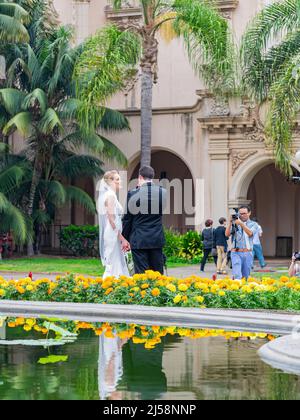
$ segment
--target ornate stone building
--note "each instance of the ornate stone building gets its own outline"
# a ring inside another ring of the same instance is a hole
[[[241,99],[234,99],[227,102],[217,102],[208,92],[202,82],[194,73],[188,61],[182,42],[177,39],[167,42],[161,38],[159,46],[159,63],[158,84],[154,87],[153,114],[153,162],[158,177],[167,179],[171,181],[176,178],[193,180],[195,188],[199,179],[203,180],[202,189],[205,197],[199,203],[195,194],[196,205],[203,207],[203,218],[212,217],[216,223],[220,216],[228,215],[229,209],[244,203],[251,203],[254,215],[258,218],[264,229],[264,243],[265,253],[270,256],[283,256],[300,247],[300,187],[289,183],[275,168],[272,157],[272,152],[264,142],[263,125],[263,110],[257,110],[248,102]],[[138,21],[141,17],[141,11],[138,6],[138,2],[124,0],[122,10],[114,11],[106,0],[54,0],[54,4],[62,22],[74,25],[76,32],[76,42],[80,42],[108,22],[121,22],[125,27],[129,20]],[[136,80],[123,92],[111,100],[110,106],[123,111],[130,119],[131,131],[113,136],[114,141],[128,158],[128,180],[135,176],[139,164],[140,146],[140,132],[139,79],[138,74]],[[218,0],[221,12],[231,22],[236,38],[240,38],[249,20],[268,0]],[[78,208],[69,208],[57,214],[57,224],[75,223],[79,224],[92,223],[93,219]],[[198,222],[186,222],[186,215],[173,213],[166,217],[166,225],[182,230],[201,227]],[[91,179],[77,181],[93,195],[95,187]],[[300,137],[296,136],[294,146],[296,150],[300,149]],[[295,170],[300,170],[294,161]],[[171,208],[175,206],[173,198]]]

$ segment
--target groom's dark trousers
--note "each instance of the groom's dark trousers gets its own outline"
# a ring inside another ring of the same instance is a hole
[[[163,248],[165,244],[165,239],[162,221],[163,212],[166,201],[166,191],[162,187],[156,186],[154,183],[150,182],[128,193],[126,210],[123,221],[123,235],[130,243],[135,267],[135,271],[138,275],[148,270],[158,271],[163,274],[164,270],[164,265]]]

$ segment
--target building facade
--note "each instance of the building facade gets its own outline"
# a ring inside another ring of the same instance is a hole
[[[205,218],[212,217],[216,223],[219,218],[228,214],[230,209],[246,203],[251,203],[254,214],[259,220],[264,229],[263,245],[267,256],[286,256],[294,249],[300,249],[300,186],[289,183],[276,169],[272,157],[272,150],[266,145],[263,132],[264,109],[257,109],[248,100],[234,99],[227,101],[217,101],[208,91],[201,80],[196,76],[189,62],[181,40],[175,39],[167,41],[161,37],[159,44],[159,61],[158,82],[154,87],[153,110],[153,155],[152,162],[158,178],[170,180],[190,180],[193,186],[193,204],[201,217],[196,220],[192,218],[187,219],[185,211],[175,214],[176,200],[183,201],[186,194],[184,186],[179,197],[171,198],[171,214],[165,217],[166,225],[182,231],[189,229],[200,229]],[[141,19],[141,12],[136,1],[124,1],[122,10],[114,11],[107,0],[54,0],[53,2],[62,23],[75,26],[76,42],[80,42],[108,22],[121,22],[124,26],[129,20],[134,21]],[[136,78],[126,89],[111,100],[110,106],[123,112],[129,118],[131,131],[111,135],[113,140],[128,158],[127,181],[135,177],[139,166],[140,148],[140,97],[139,74]],[[262,6],[271,0],[218,0],[220,10],[224,17],[230,21],[236,38],[240,39],[249,21]],[[95,217],[87,214],[80,208],[72,207],[64,209],[57,214],[56,224],[60,225],[93,223]],[[96,189],[94,181],[84,178],[77,183],[96,197]],[[294,141],[295,151],[300,149],[300,134]],[[296,172],[300,168],[293,162]]]

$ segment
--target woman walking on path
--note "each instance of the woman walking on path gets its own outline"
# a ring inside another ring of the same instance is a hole
[[[223,216],[219,221],[220,224],[216,229],[214,233],[214,246],[217,250],[217,254],[218,258],[217,263],[217,274],[224,274],[224,275],[228,274],[226,270],[227,261],[227,257],[228,243],[227,245],[228,238],[225,234],[226,228],[225,229],[226,221],[226,220]]]
[[[213,220],[209,219],[205,222],[205,224],[206,228],[203,230],[202,235],[203,239],[204,255],[201,264],[201,271],[204,272],[205,266],[208,258],[211,253],[214,259],[216,265],[217,263],[217,255],[213,255],[212,250],[213,252],[214,244],[214,237]]]

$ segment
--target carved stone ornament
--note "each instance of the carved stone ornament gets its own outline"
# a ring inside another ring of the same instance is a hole
[[[251,156],[255,155],[258,152],[256,151],[249,151],[251,152],[243,151],[233,151],[231,155],[232,163],[232,174],[233,176],[243,162]]]
[[[222,99],[218,99],[212,98],[210,102],[211,102],[210,111],[210,116],[213,117],[220,116],[222,117],[230,115],[230,110],[229,105],[227,101]]]
[[[259,143],[263,143],[266,142],[266,138],[263,130],[259,127],[254,127],[256,128],[246,130],[244,134],[245,139],[249,142]]]

